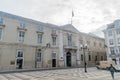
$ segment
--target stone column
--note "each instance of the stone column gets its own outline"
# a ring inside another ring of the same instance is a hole
[[[63,47],[63,32],[61,30],[59,33],[59,67],[64,67],[64,57],[63,54],[64,56]]]
[[[76,39],[76,43],[77,49],[76,56],[77,66],[80,66],[80,54],[79,47],[80,49],[79,44],[79,35],[77,33]]]

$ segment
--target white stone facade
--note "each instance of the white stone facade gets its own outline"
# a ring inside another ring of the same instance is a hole
[[[44,68],[59,67],[79,67],[84,65],[84,61],[85,60],[81,59],[81,54],[82,56],[83,52],[80,47],[80,44],[84,44],[88,42],[89,40],[89,50],[88,50],[85,51],[86,55],[85,54],[88,67],[89,66],[93,66],[98,63],[98,61],[107,59],[106,58],[106,57],[104,45],[104,39],[96,37],[94,37],[90,35],[82,33],[75,29],[74,26],[70,25],[70,24],[63,26],[57,26],[52,24],[44,23],[37,21],[21,17],[3,12],[0,12],[0,70],[22,69]],[[90,57],[91,60],[88,60],[88,54],[92,55]],[[96,47],[93,46],[94,42],[96,43]],[[94,59],[96,59],[95,56],[97,56],[97,60]]]

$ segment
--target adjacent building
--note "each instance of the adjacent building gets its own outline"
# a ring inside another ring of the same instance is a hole
[[[104,45],[104,39],[98,37],[83,33],[79,32],[75,27],[70,24],[65,25],[63,26],[59,26],[47,23],[44,23],[30,19],[25,18],[7,13],[3,12],[0,12],[0,70],[5,70],[24,69],[42,68],[61,67],[79,67],[84,65],[84,56],[88,66],[93,66],[97,64],[99,60],[106,60],[106,55]],[[87,49],[83,51],[80,45],[82,44],[88,44],[88,48]]]
[[[107,29],[106,29],[103,31],[105,36],[105,40],[107,47],[106,45],[107,49],[107,58],[108,60],[112,60],[115,61],[115,62],[118,66],[120,63],[120,20],[116,20],[112,23],[107,25]]]

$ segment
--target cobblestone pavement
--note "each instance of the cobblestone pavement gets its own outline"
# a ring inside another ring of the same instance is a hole
[[[87,68],[88,73],[87,71],[87,73],[84,72],[84,68],[75,68],[73,69],[68,69],[54,70],[38,71],[29,72],[13,73],[4,74],[0,74],[0,80],[112,80],[111,75],[109,71],[102,70],[98,70],[95,68]],[[116,73],[115,74],[115,80],[120,80],[120,72]]]

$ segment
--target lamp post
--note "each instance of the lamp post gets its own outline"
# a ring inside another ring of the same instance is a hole
[[[85,65],[87,65],[85,57],[85,49],[88,49],[87,44],[83,45],[80,45],[81,49],[83,50],[84,56],[84,67],[86,74],[87,72],[87,66]]]

